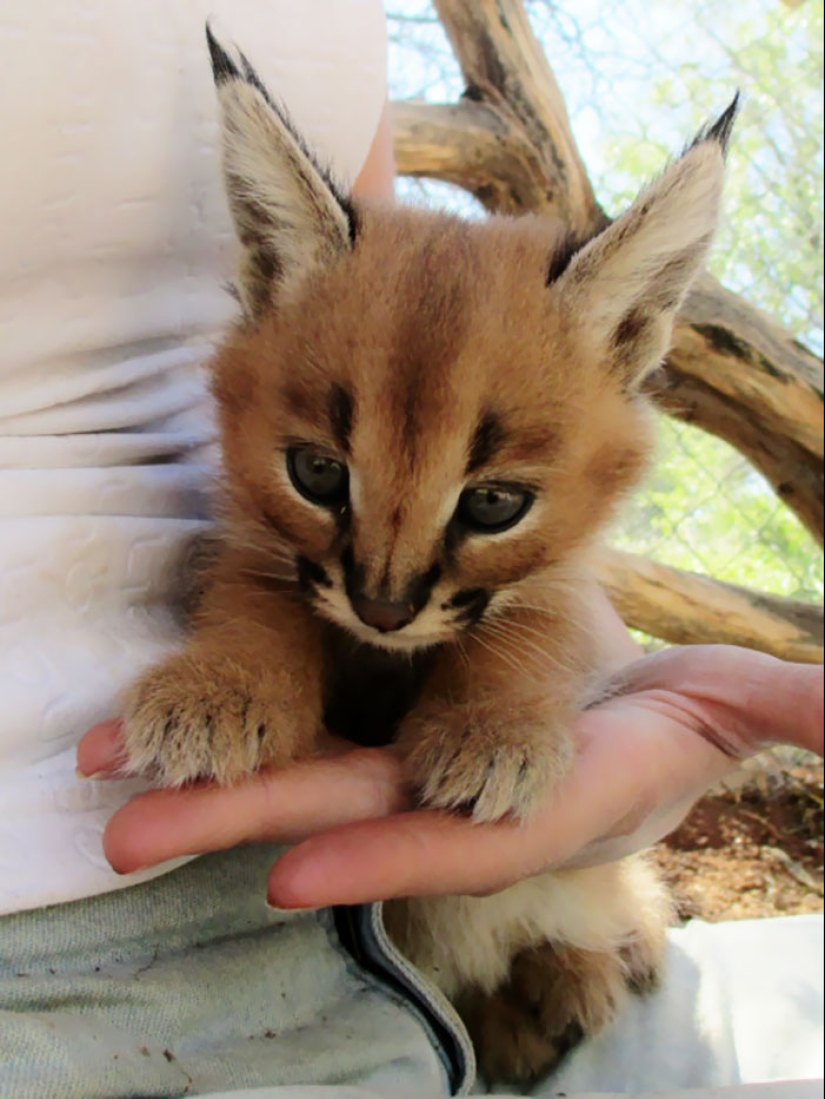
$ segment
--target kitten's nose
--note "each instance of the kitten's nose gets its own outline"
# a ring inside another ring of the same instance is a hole
[[[409,623],[414,615],[414,608],[408,603],[399,603],[373,599],[359,593],[353,593],[350,597],[351,604],[357,616],[366,624],[383,633],[399,630]]]

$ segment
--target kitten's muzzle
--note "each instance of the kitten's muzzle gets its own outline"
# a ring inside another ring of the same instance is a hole
[[[393,602],[370,598],[360,593],[350,593],[350,601],[354,612],[362,622],[382,633],[394,632],[401,629],[410,623],[417,613],[417,608],[409,602]]]

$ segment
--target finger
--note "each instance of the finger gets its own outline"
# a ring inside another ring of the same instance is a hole
[[[362,749],[339,755],[304,761],[284,769],[261,771],[229,788],[205,783],[178,790],[157,790],[138,796],[113,815],[104,834],[104,853],[114,869],[123,874],[180,856],[221,850],[249,841],[294,842],[315,832],[370,817],[381,817],[408,807],[398,762],[390,753],[376,749]]]
[[[122,722],[117,718],[96,725],[85,734],[78,743],[76,762],[76,770],[81,777],[101,779],[126,777],[126,762],[122,741]],[[319,735],[317,744],[318,754],[331,755],[342,754],[352,750],[352,744],[323,730]]]
[[[311,908],[342,904],[352,904],[417,895],[473,894],[497,891],[530,872],[524,865],[524,847],[517,838],[524,826],[512,823],[474,824],[462,818],[433,810],[420,810],[394,815],[383,821],[369,819],[317,835],[283,854],[270,873],[268,884],[268,903],[281,908]]]
[[[111,720],[95,726],[82,737],[78,745],[77,754],[77,769],[80,776],[92,778],[118,777],[124,762],[120,737],[121,725],[119,721]]]
[[[585,740],[572,774],[560,789],[548,796],[547,803],[526,823],[503,820],[493,824],[474,824],[467,817],[429,810],[400,814],[379,822],[363,822],[312,837],[281,857],[269,877],[268,894],[272,904],[282,907],[316,907],[416,895],[470,894],[494,892],[563,858],[615,822],[627,807],[611,774],[617,765],[614,741]],[[601,717],[588,719],[593,723],[605,720]]]
[[[665,827],[674,801],[685,803],[730,770],[734,763],[690,726],[691,715],[620,698],[607,707],[582,716],[579,729],[581,747],[572,773],[527,823],[474,824],[458,816],[432,811],[407,812],[381,821],[364,821],[314,836],[284,854],[272,870],[267,887],[271,904],[286,908],[315,907],[418,895],[483,894],[497,891],[523,878],[583,857],[591,843],[612,840],[603,846],[604,862],[639,849],[633,838],[640,833],[647,844],[646,823],[660,814]]]

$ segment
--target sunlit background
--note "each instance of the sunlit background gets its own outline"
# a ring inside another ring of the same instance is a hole
[[[817,354],[823,352],[823,0],[740,0],[736,5],[710,0],[614,0],[609,4],[592,0],[527,0],[526,7],[564,93],[573,129],[600,203],[610,213],[616,213],[702,123],[725,108],[737,88],[743,92],[744,105],[732,152],[725,221],[713,254],[710,270],[727,285],[785,325]],[[659,456],[645,488],[630,502],[612,542],[662,562],[762,590],[803,599],[823,598],[823,555],[809,533],[737,451],[701,431],[661,417]],[[463,91],[458,65],[428,0],[386,0],[390,34],[390,96],[438,102],[454,101]],[[482,216],[472,199],[448,185],[406,180],[398,188],[406,200],[459,209]]]

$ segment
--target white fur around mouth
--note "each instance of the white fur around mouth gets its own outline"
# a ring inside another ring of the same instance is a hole
[[[426,649],[447,641],[449,635],[439,636],[422,636],[406,635],[403,630],[395,632],[385,633],[351,622],[346,624],[339,623],[359,640],[377,648],[395,652],[402,652],[410,654]]]
[[[445,623],[441,629],[424,633],[415,633],[407,626],[400,630],[384,633],[362,623],[351,611],[347,600],[336,592],[318,591],[314,600],[314,605],[318,613],[346,631],[362,643],[388,651],[411,654],[446,642],[455,636],[455,631],[449,627],[449,623]],[[410,626],[416,626],[416,619]]]

